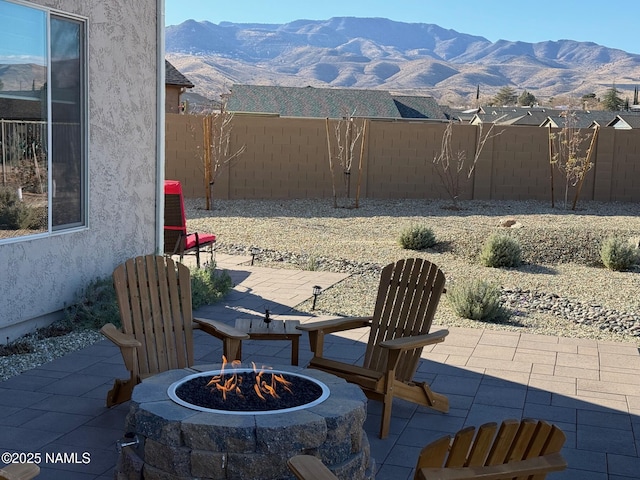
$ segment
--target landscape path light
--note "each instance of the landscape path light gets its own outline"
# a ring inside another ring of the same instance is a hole
[[[316,285],[314,286],[313,287],[313,299],[312,310],[315,310],[317,298],[318,296],[321,292],[321,286]]]
[[[259,249],[256,247],[252,247],[250,251],[252,257],[251,260],[251,266],[255,265],[254,264],[255,258],[258,253],[259,253]]]

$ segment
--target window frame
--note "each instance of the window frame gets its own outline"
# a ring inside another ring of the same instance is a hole
[[[23,235],[0,239],[0,246],[13,243],[67,234],[89,229],[89,172],[90,166],[89,147],[90,129],[89,98],[89,45],[88,18],[80,15],[71,13],[58,9],[35,4],[21,0],[0,0],[5,3],[14,4],[42,12],[45,16],[45,47],[46,57],[45,66],[47,70],[46,77],[47,86],[46,99],[46,128],[47,150],[46,156],[47,162],[47,230]],[[52,117],[54,100],[51,86],[52,70],[52,44],[51,25],[53,19],[77,23],[80,29],[79,48],[79,100],[80,144],[79,153],[80,159],[79,192],[79,221],[74,223],[53,225],[54,191],[53,171],[56,163],[53,152],[53,121]]]

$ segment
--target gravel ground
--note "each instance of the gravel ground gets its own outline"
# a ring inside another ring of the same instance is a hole
[[[502,301],[511,312],[511,319],[501,323],[486,323],[457,318],[445,298],[440,304],[435,322],[442,325],[509,330],[548,335],[640,343],[640,266],[629,272],[612,272],[601,266],[598,248],[605,237],[616,235],[637,243],[640,239],[640,204],[583,202],[576,212],[550,207],[547,203],[530,201],[478,201],[460,202],[460,210],[452,210],[447,202],[428,200],[363,200],[359,208],[333,208],[331,199],[310,200],[230,201],[216,200],[212,211],[203,210],[204,200],[187,200],[187,211],[190,230],[214,232],[219,235],[219,251],[234,254],[247,254],[252,246],[259,249],[255,264],[273,267],[327,270],[351,273],[350,278],[321,293],[314,313],[337,315],[368,315],[372,310],[381,267],[400,258],[414,256],[426,258],[442,267],[449,285],[472,279],[487,279],[502,287]],[[0,381],[102,339],[99,333],[89,331],[38,341],[37,353],[0,357]],[[479,265],[476,258],[485,239],[497,230],[517,237],[522,247],[524,264],[516,269],[494,269]],[[396,242],[402,229],[416,225],[427,225],[433,229],[438,242],[434,248],[419,252],[404,250]],[[515,227],[507,228],[500,225],[507,219],[516,221]],[[309,301],[297,306],[300,311],[311,311]]]
[[[458,318],[445,300],[441,302],[436,320],[443,325],[515,330],[531,333],[640,343],[640,267],[624,273],[605,270],[599,259],[600,244],[607,236],[619,236],[637,243],[640,239],[640,204],[584,202],[575,212],[558,208],[552,209],[547,203],[531,201],[461,201],[459,210],[451,210],[449,202],[426,200],[364,200],[359,209],[333,208],[330,199],[316,200],[224,201],[216,200],[212,211],[202,210],[203,200],[190,200],[187,206],[190,229],[218,233],[220,252],[247,254],[251,246],[260,249],[255,263],[284,268],[317,269],[352,273],[352,277],[325,291],[319,296],[316,312],[321,314],[366,315],[372,311],[380,267],[399,258],[411,256],[425,257],[442,267],[449,285],[472,279],[487,279],[502,287],[502,300],[512,313],[508,321],[500,323],[485,323]],[[524,265],[514,269],[497,269],[480,266],[476,259],[483,243],[490,234],[499,231],[516,237],[522,246]],[[410,226],[423,224],[432,228],[439,243],[434,248],[420,252],[402,250],[397,240],[401,231]],[[506,220],[516,220],[514,227],[506,228],[500,225]],[[304,302],[298,309],[309,311],[311,302]]]

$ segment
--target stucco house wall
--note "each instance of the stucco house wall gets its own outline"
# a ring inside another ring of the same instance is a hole
[[[30,4],[48,7],[87,18],[88,50],[88,100],[89,122],[88,151],[88,226],[84,230],[0,244],[0,339],[13,338],[60,315],[65,305],[73,301],[77,292],[95,278],[109,276],[116,265],[130,257],[156,251],[156,207],[157,159],[162,157],[157,147],[158,126],[162,120],[158,118],[158,78],[157,67],[160,45],[156,24],[163,5],[162,0],[33,0]]]

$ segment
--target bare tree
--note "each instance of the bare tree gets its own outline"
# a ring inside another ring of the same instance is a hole
[[[347,113],[343,118],[335,123],[333,131],[335,140],[335,155],[331,145],[330,124],[328,117],[326,120],[327,143],[330,167],[332,180],[334,208],[337,208],[337,194],[335,172],[338,167],[342,170],[343,176],[343,192],[346,199],[350,198],[351,182],[351,174],[356,148],[360,142],[364,142],[365,122],[358,124],[356,117],[351,113]],[[358,167],[360,173],[362,169],[362,160],[364,143],[361,143],[360,156]],[[358,198],[356,198],[356,209],[358,206]],[[356,194],[359,195],[359,187]]]
[[[504,130],[497,133],[493,133],[496,123],[503,117],[499,117],[496,121],[492,123],[487,132],[483,134],[483,129],[484,123],[479,123],[477,131],[478,133],[472,158],[467,165],[467,152],[462,150],[454,151],[452,147],[453,121],[448,122],[442,137],[440,151],[434,156],[433,164],[446,192],[453,203],[453,208],[457,210],[459,208],[458,201],[462,185],[471,178],[481,153],[487,141],[488,140],[502,134]]]
[[[600,128],[596,127],[593,133],[584,133],[577,126],[576,112],[568,111],[564,113],[565,119],[565,125],[557,134],[549,132],[550,152],[550,159],[551,165],[556,167],[564,176],[565,181],[564,202],[564,207],[568,209],[568,196],[570,187],[577,187],[571,209],[575,210],[584,179],[593,165],[591,160]],[[553,191],[552,187],[552,207],[554,206]],[[551,180],[553,183],[553,171]]]
[[[206,194],[206,209],[211,211],[212,205],[212,191],[217,179],[224,170],[230,167],[233,162],[239,159],[246,149],[246,145],[242,145],[233,152],[231,148],[231,137],[233,126],[233,113],[227,111],[224,107],[220,112],[203,117],[204,147],[204,153],[203,157]]]

